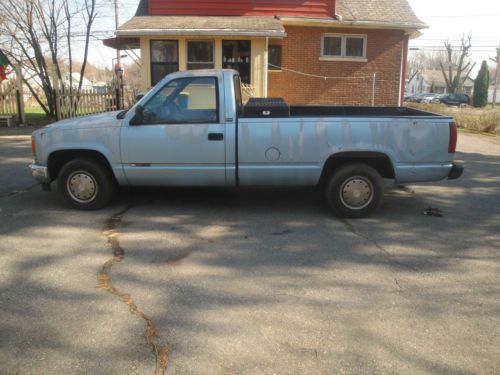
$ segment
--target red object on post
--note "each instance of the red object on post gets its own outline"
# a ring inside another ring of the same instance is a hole
[[[125,70],[123,66],[124,65],[119,64],[115,64],[115,74],[123,78],[125,78]]]
[[[5,66],[0,66],[0,82],[4,81],[2,80],[7,80],[8,78],[5,71]]]

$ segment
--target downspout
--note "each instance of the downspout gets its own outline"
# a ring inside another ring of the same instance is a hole
[[[329,0],[330,6],[330,14],[334,17],[332,18],[336,19],[341,22],[342,20],[342,16],[337,13],[336,10],[336,0]]]
[[[399,104],[399,105],[403,107],[406,82],[407,69],[408,57],[408,53],[409,37],[406,33],[404,37],[402,49],[401,75],[400,83]]]

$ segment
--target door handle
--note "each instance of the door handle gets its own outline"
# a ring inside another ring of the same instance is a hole
[[[223,141],[224,137],[223,133],[208,133],[208,140],[211,141]]]

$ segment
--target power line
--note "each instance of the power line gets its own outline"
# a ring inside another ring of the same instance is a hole
[[[500,14],[479,14],[473,15],[469,14],[467,15],[420,15],[420,17],[425,18],[468,18],[487,17],[499,17],[500,15]]]

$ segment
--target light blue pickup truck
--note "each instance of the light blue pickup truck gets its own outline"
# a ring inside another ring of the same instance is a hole
[[[453,119],[409,108],[387,107],[288,106],[281,99],[253,99],[244,107],[239,74],[232,70],[201,70],[175,73],[167,76],[129,111],[100,114],[57,122],[34,132],[32,142],[35,161],[30,167],[33,176],[48,191],[51,182],[57,180],[60,193],[66,202],[78,209],[99,209],[109,204],[116,186],[315,186],[323,188],[328,205],[339,216],[356,218],[367,216],[381,205],[384,194],[384,179],[392,179],[396,184],[454,179],[461,176],[464,167],[453,163],[457,139],[457,128]]]

